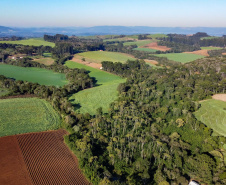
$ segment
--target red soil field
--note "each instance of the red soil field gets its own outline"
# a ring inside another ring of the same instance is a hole
[[[198,55],[209,56],[208,51],[209,50],[196,50],[198,51],[188,52],[183,52],[186,53],[197,54]]]
[[[222,55],[226,55],[226,53],[222,53]]]
[[[16,138],[16,136],[6,136],[8,137],[4,137],[0,138],[0,184],[3,185],[28,185],[32,184],[30,177],[25,164],[23,160],[23,157],[19,147],[18,142]]]
[[[165,46],[159,46],[157,42],[153,42],[149,44],[148,44],[142,47],[144,48],[148,48],[162,51],[166,51],[172,49]]]
[[[57,131],[53,131],[36,133],[26,134],[19,135],[0,138],[0,144],[6,147],[4,151],[3,155],[0,149],[0,156],[8,156],[3,162],[1,157],[1,163],[5,163],[5,168],[9,168],[8,169],[11,173],[5,173],[8,174],[7,180],[11,179],[17,182],[16,184],[24,184],[45,185],[54,184],[71,185],[90,184],[83,175],[81,171],[78,166],[78,160],[66,146],[63,141],[63,135],[68,134],[63,130],[59,130]],[[7,149],[8,143],[11,139],[13,144],[10,144],[15,151],[14,156],[10,156],[13,154]],[[12,166],[9,159],[15,157],[13,158],[18,158],[19,153],[21,157],[19,161]],[[19,182],[18,178],[15,178],[20,175],[18,173],[24,173],[19,176],[26,176],[27,184],[25,180]],[[0,184],[9,184],[7,183],[1,183],[6,181],[4,177],[0,176]],[[21,166],[25,166],[28,172],[15,169],[21,169]],[[0,168],[0,174],[6,170]]]

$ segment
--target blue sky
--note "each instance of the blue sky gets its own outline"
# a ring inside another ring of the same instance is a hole
[[[0,0],[0,25],[4,26],[25,27],[29,27],[56,26],[60,27],[69,26],[82,26],[87,27],[91,26],[108,25],[137,26],[171,27],[226,27],[226,15],[225,10],[226,4],[226,0],[145,0]]]

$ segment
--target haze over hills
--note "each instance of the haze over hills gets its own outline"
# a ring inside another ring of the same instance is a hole
[[[193,34],[197,32],[205,32],[213,36],[219,36],[226,35],[226,27],[158,27],[136,26],[105,26],[83,27],[33,27],[29,28],[15,27],[11,27],[13,28],[8,27],[0,26],[0,37],[10,36],[39,37],[43,37],[44,34],[54,35],[55,34],[61,34],[83,36],[94,35],[123,34],[127,35],[132,34],[143,34],[148,33],[152,34],[159,33],[170,34],[168,33],[187,34]]]

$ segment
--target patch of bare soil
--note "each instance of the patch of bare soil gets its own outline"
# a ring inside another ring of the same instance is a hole
[[[0,138],[0,185],[47,185],[51,184],[74,185],[86,185],[90,184],[82,173],[79,167],[78,161],[76,157],[68,148],[64,142],[63,136],[68,133],[64,130],[60,130],[56,131],[49,131],[45,132],[24,134],[4,137]]]
[[[149,44],[148,44],[142,47],[144,48],[148,48],[162,51],[166,51],[172,49],[167,47],[168,46],[159,46],[157,42],[153,42]]]
[[[0,140],[0,184],[3,185],[31,185],[33,184],[28,172],[28,171],[24,162],[23,156],[20,149],[16,136],[7,136],[5,137],[1,137]]]
[[[226,55],[226,53],[222,53],[222,55]]]
[[[99,69],[102,67],[102,64],[98,63],[95,63],[88,60],[89,61],[83,61],[82,58],[84,58],[78,55],[75,55],[71,61],[77,62],[78,63],[86,65],[94,68]]]
[[[198,51],[188,52],[184,52],[182,53],[187,53],[200,55],[205,56],[209,56],[208,51],[209,50],[196,50]]]
[[[154,60],[150,60],[146,59],[144,61],[147,63],[149,63],[153,65],[159,64],[158,63],[158,62]]]
[[[218,100],[225,101],[226,103],[226,94],[216,94],[212,96],[213,99]]]

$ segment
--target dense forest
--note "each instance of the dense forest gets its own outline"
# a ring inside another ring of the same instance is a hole
[[[71,133],[65,137],[65,141],[79,159],[81,169],[93,184],[153,184],[168,185],[187,184],[192,178],[203,184],[212,184],[221,185],[226,184],[226,172],[225,159],[226,153],[223,147],[226,143],[226,137],[212,136],[213,131],[195,118],[193,113],[200,108],[199,101],[206,99],[217,93],[224,93],[226,89],[226,59],[222,57],[206,58],[185,64],[171,62],[164,58],[158,59],[168,67],[153,69],[142,60],[128,61],[124,64],[106,61],[102,63],[103,69],[127,79],[126,83],[120,84],[118,88],[119,98],[110,105],[109,112],[104,114],[101,107],[96,110],[96,115],[76,113],[68,97],[72,94],[87,88],[95,87],[95,79],[90,78],[87,71],[83,69],[69,69],[62,64],[69,59],[71,55],[82,50],[109,49],[115,47],[117,51],[133,52],[140,60],[145,58],[152,59],[156,57],[141,52],[132,50],[135,46],[123,46],[123,42],[115,46],[106,46],[99,40],[94,41],[90,39],[84,42],[80,39],[59,35],[55,36],[45,36],[45,40],[57,43],[54,48],[19,46],[0,44],[0,48],[8,52],[17,52],[29,54],[35,52],[52,52],[56,62],[52,66],[47,66],[33,62],[27,57],[14,62],[5,59],[5,54],[0,61],[5,63],[25,67],[36,67],[49,69],[65,74],[70,83],[60,88],[19,81],[0,76],[0,86],[10,90],[10,95],[35,95],[49,101],[62,117],[63,123],[62,127],[66,128]],[[189,45],[184,42],[183,47]],[[197,38],[201,39],[198,33]]]

